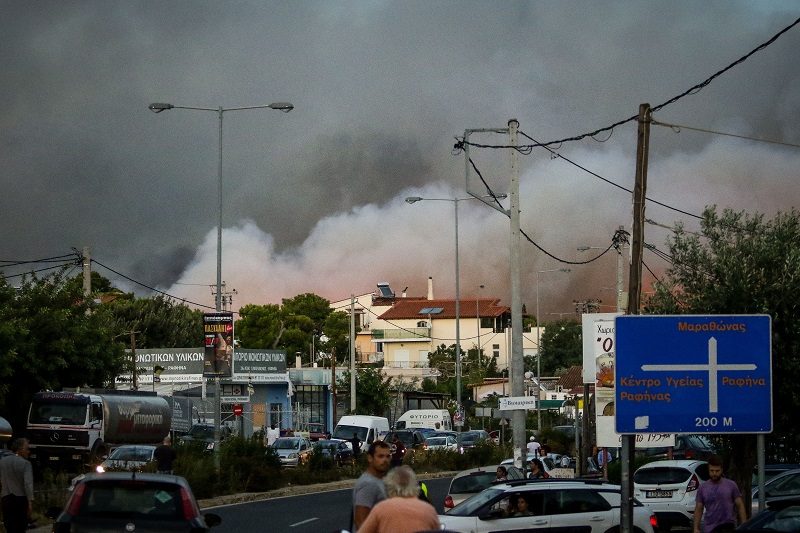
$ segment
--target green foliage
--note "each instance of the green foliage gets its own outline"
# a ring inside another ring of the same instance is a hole
[[[547,325],[541,335],[541,376],[553,376],[565,373],[571,366],[582,365],[583,350],[582,341],[582,329],[579,323],[570,319],[563,319],[551,323]],[[535,372],[535,368],[529,369]]]
[[[385,416],[391,405],[390,386],[392,380],[378,369],[364,368],[366,369],[358,369],[356,376],[356,411],[349,414],[356,414],[378,416]],[[337,391],[344,396],[350,396],[350,372],[346,371],[337,383]]]
[[[781,448],[792,456],[784,455],[781,460],[795,463],[799,458],[800,448],[796,429],[800,424],[800,412],[795,408],[800,392],[800,317],[797,310],[800,299],[800,213],[794,210],[787,213],[779,213],[771,220],[766,220],[762,214],[751,215],[726,209],[720,215],[713,206],[703,211],[702,237],[686,231],[679,224],[669,242],[669,254],[673,259],[665,281],[655,285],[656,292],[645,304],[645,312],[652,314],[769,314],[772,318],[772,374],[781,378],[773,381],[774,432],[767,436],[769,450]],[[727,471],[745,492],[750,487],[750,474],[756,461],[754,435],[729,436],[731,468]]]
[[[242,348],[251,349],[275,349],[283,332],[284,326],[280,306],[274,304],[260,305],[249,304],[241,308],[239,312],[239,319],[235,323],[235,332]]]
[[[127,343],[129,332],[135,331],[136,347],[143,349],[199,347],[203,345],[203,336],[202,313],[161,294],[151,298],[119,299],[99,308],[97,312],[103,315],[113,326],[114,335],[121,338]]]
[[[88,386],[103,387],[119,374],[125,363],[124,346],[113,339],[113,331],[102,314],[89,312],[93,303],[83,298],[82,289],[76,284],[67,283],[64,271],[41,278],[35,276],[25,277],[18,291],[8,285],[7,280],[0,278],[0,389],[0,406],[17,434],[21,434],[32,395],[39,390],[60,390],[64,387]]]

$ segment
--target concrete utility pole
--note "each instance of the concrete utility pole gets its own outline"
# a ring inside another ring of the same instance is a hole
[[[637,150],[635,184],[633,194],[633,221],[631,247],[631,260],[629,278],[628,314],[639,315],[641,294],[642,258],[643,252],[647,173],[649,149],[649,137],[652,114],[649,104],[640,104],[638,119]],[[622,501],[621,512],[621,533],[633,533],[633,474],[632,470],[635,447],[635,435],[622,435],[621,492]]]
[[[354,414],[356,410],[356,347],[355,324],[355,299],[354,294],[351,294],[350,319],[350,397],[350,412]]]
[[[91,264],[89,252],[89,247],[84,247],[82,251],[83,280],[83,289],[84,297],[88,299],[91,294]]]

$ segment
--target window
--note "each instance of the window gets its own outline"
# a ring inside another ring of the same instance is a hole
[[[500,354],[500,345],[498,344],[492,344],[492,356],[495,358],[499,358]]]
[[[325,386],[299,385],[295,387],[294,402],[299,403],[298,410],[299,413],[309,413],[308,422],[319,423],[326,423],[327,419],[327,395]]]
[[[568,489],[566,490],[557,490],[547,491],[545,503],[545,514],[550,515],[608,511],[611,508],[609,503],[595,491],[584,489]]]

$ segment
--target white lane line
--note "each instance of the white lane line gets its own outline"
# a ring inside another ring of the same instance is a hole
[[[320,518],[312,518],[293,524],[291,524],[290,527],[296,527],[302,525],[318,520]]]

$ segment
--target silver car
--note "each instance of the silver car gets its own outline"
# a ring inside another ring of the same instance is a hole
[[[452,480],[446,497],[444,503],[445,512],[454,507],[466,499],[474,495],[491,486],[496,480],[498,467],[503,466],[507,471],[507,480],[523,480],[523,475],[521,470],[512,465],[495,465],[493,466],[478,467],[463,471],[456,475]]]
[[[123,445],[115,448],[107,458],[95,469],[99,474],[111,470],[136,471],[140,471],[147,465],[155,460],[154,455],[156,446],[152,445]]]
[[[280,459],[282,466],[295,467],[308,461],[309,456],[312,452],[312,446],[308,438],[302,437],[283,437],[277,439],[271,446]]]

